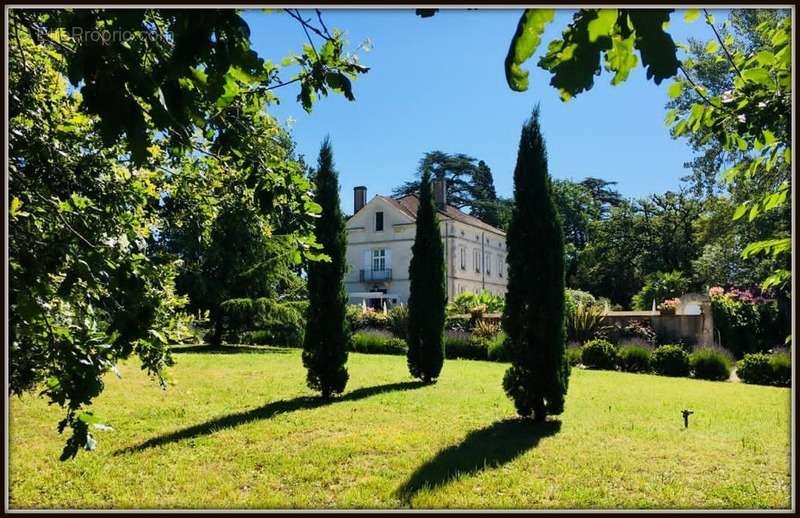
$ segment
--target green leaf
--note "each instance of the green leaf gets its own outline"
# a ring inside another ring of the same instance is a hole
[[[706,53],[713,54],[717,52],[718,51],[720,47],[717,41],[713,40],[711,40],[706,44],[705,51]]]
[[[756,255],[765,254],[771,255],[773,258],[791,252],[791,238],[780,238],[757,241],[749,244],[742,252],[742,257],[746,259]]]
[[[685,12],[684,17],[684,21],[687,23],[692,23],[698,19],[700,15],[700,10],[698,9],[687,9]]]
[[[597,17],[588,23],[588,32],[589,42],[594,43],[599,37],[610,37],[614,28],[618,15],[617,9],[599,9],[597,13]]]
[[[763,131],[764,141],[764,143],[768,146],[773,144],[776,142],[776,138],[773,132],[767,129]]]
[[[507,82],[511,89],[517,91],[526,91],[529,85],[529,72],[521,68],[522,64],[534,54],[539,44],[546,25],[554,19],[554,9],[527,9],[521,16],[507,54],[505,62],[505,70]]]
[[[733,215],[733,220],[737,220],[741,218],[747,211],[749,203],[745,202],[737,207]]]
[[[760,211],[758,205],[753,205],[750,209],[750,211],[748,217],[748,222],[751,222],[759,215]]]
[[[22,206],[22,201],[14,195],[11,200],[9,207],[9,214],[10,218],[15,218],[17,215],[19,210]]]
[[[784,269],[779,269],[774,272],[763,281],[761,285],[762,289],[767,290],[774,288],[779,288],[787,284],[791,281],[791,272]],[[791,334],[786,338],[785,343],[789,343],[791,340]]]
[[[615,72],[615,76],[611,80],[611,85],[616,85],[621,83],[627,79],[631,70],[637,65],[638,59],[634,52],[634,44],[635,38],[633,35],[624,39],[619,35],[612,36],[612,48],[605,53],[606,67],[607,70]]]
[[[665,118],[665,123],[667,126],[671,126],[674,122],[676,120],[677,114],[677,109],[674,108],[669,110],[668,111]]]
[[[343,92],[346,98],[351,101],[355,101],[352,91],[352,87],[350,79],[340,72],[328,72],[325,77],[326,83],[335,90]]]
[[[683,83],[680,81],[675,81],[669,86],[667,94],[670,98],[674,99],[681,95],[683,88]]]
[[[767,70],[761,67],[757,68],[745,69],[742,73],[742,77],[747,81],[754,83],[760,84],[766,86],[770,86],[772,82],[769,74]]]
[[[240,87],[239,86],[230,75],[226,75],[222,93],[215,103],[216,107],[221,110],[231,104],[240,91]]]
[[[635,47],[639,50],[643,66],[646,66],[646,79],[652,79],[658,86],[664,79],[674,77],[678,70],[679,62],[677,58],[677,49],[671,35],[664,31],[664,23],[668,21],[672,9],[632,9],[627,11],[628,15],[636,35]]]
[[[772,65],[775,61],[775,55],[771,52],[766,50],[762,50],[755,55],[755,59],[760,65],[765,66]]]

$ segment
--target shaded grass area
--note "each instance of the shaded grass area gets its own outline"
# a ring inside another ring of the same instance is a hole
[[[470,508],[474,507],[531,508],[787,508],[790,503],[790,392],[785,389],[601,371],[573,370],[565,414],[541,425],[518,420],[500,385],[505,364],[449,359],[437,385],[420,385],[408,376],[404,357],[349,354],[350,381],[344,395],[326,402],[308,390],[298,350],[271,350],[252,355],[194,349],[177,355],[169,390],[162,392],[132,361],[120,367],[124,378],[107,377],[107,388],[92,410],[115,430],[96,433],[98,450],[64,463],[57,461],[64,439],[54,430],[62,412],[36,397],[12,398],[10,404],[10,508],[403,508]],[[689,429],[684,429],[680,410],[693,409]]]

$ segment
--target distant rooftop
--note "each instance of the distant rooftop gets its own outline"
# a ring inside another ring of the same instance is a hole
[[[463,212],[459,209],[451,205],[445,205],[444,209],[436,209],[439,213],[453,220],[467,224],[505,236],[505,232],[502,230],[486,223],[478,218]],[[419,205],[419,198],[415,195],[409,195],[399,198],[388,197],[378,195],[383,199],[393,205],[413,219],[415,219]]]

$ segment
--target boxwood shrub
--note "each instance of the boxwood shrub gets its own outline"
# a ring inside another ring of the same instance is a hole
[[[745,383],[753,384],[783,386],[790,386],[791,382],[791,357],[787,354],[775,354],[771,355],[763,353],[744,354],[746,355],[737,363],[737,376]]]
[[[658,347],[654,352],[652,356],[652,364],[654,371],[658,374],[666,376],[688,376],[690,373],[690,363],[689,356],[686,352],[680,345],[669,344]]]
[[[583,346],[581,356],[581,362],[587,367],[599,369],[615,369],[616,363],[616,348],[611,342],[601,339],[596,339],[588,342]]]

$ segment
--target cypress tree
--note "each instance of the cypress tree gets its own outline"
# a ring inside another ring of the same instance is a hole
[[[321,147],[315,179],[316,187],[315,201],[322,207],[321,216],[316,220],[314,230],[317,241],[323,246],[323,250],[330,258],[329,262],[311,262],[308,269],[308,282],[309,302],[302,357],[304,366],[308,369],[307,382],[309,387],[320,392],[324,398],[343,392],[348,379],[346,367],[348,344],[351,338],[345,314],[347,298],[343,282],[346,266],[346,243],[345,224],[340,207],[338,174],[334,169],[331,145],[327,137]]]
[[[538,105],[522,129],[517,161],[514,173],[514,207],[507,236],[508,288],[502,324],[507,336],[512,365],[507,371],[503,380],[504,390],[514,402],[518,413],[524,417],[532,417],[537,421],[542,421],[548,416],[562,413],[568,384],[569,366],[565,356],[564,301],[564,246],[560,219],[553,200],[547,166],[546,148],[539,126],[539,110]]]
[[[496,227],[499,225],[498,208],[498,200],[491,170],[485,162],[480,160],[473,174],[473,187],[474,195],[473,208],[471,214],[488,224]]]
[[[434,382],[440,374],[444,359],[444,331],[446,296],[443,248],[431,190],[431,175],[429,170],[425,168],[421,179],[419,205],[417,212],[415,240],[412,249],[412,257],[409,268],[410,292],[408,307],[408,331],[407,335],[408,351],[408,364],[411,375],[428,383]]]

